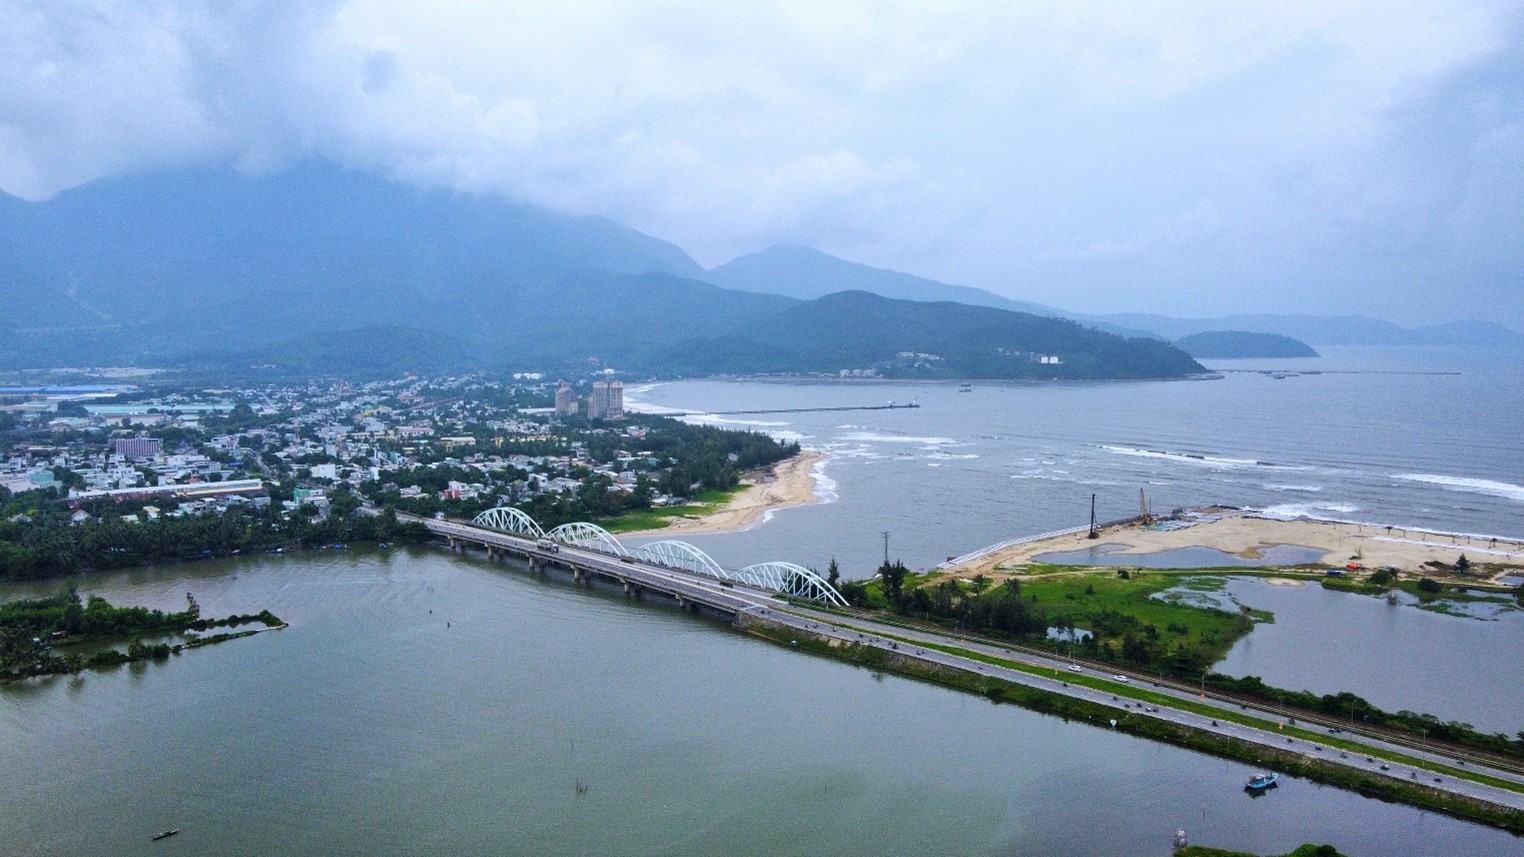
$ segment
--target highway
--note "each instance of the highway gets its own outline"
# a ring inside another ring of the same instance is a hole
[[[1524,770],[1488,764],[1473,757],[1464,759],[1431,746],[1415,747],[1365,735],[1303,721],[1281,725],[1282,716],[1269,709],[1199,693],[1196,689],[1131,673],[1082,666],[1039,652],[944,632],[904,626],[859,615],[846,616],[785,601],[773,593],[680,570],[568,545],[545,551],[529,538],[456,521],[398,515],[421,523],[456,547],[472,544],[528,560],[533,568],[554,565],[569,568],[576,580],[598,576],[621,583],[627,592],[650,590],[676,598],[684,607],[698,605],[733,617],[738,627],[758,621],[816,636],[865,645],[930,664],[1001,680],[1114,708],[1118,724],[1131,717],[1149,717],[1401,781],[1416,783],[1524,812],[1524,793],[1381,758],[1391,753],[1524,786]],[[1303,729],[1328,729],[1332,739],[1359,745],[1358,750],[1281,731],[1291,725]],[[937,649],[950,648],[1020,664],[1027,670],[993,664]],[[1163,696],[1164,700],[1141,701],[1127,698],[1140,690]],[[1259,718],[1264,726],[1231,722],[1246,717]],[[1077,682],[1081,675],[1099,687]]]

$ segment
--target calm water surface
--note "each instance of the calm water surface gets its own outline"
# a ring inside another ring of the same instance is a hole
[[[1247,767],[789,651],[739,635],[718,620],[682,613],[658,597],[643,601],[429,550],[255,558],[96,577],[86,587],[118,600],[175,608],[190,589],[212,615],[270,607],[293,627],[189,653],[166,663],[17,685],[0,691],[0,768],[7,776],[0,825],[11,854],[507,854],[592,855],[830,854],[1165,855],[1171,830],[1185,826],[1197,841],[1273,854],[1308,839],[1333,842],[1352,855],[1517,854],[1520,840],[1478,826],[1294,780],[1259,801],[1241,793]],[[173,825],[182,835],[152,844],[150,834]]]

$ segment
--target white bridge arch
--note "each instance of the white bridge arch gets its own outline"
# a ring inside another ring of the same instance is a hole
[[[614,536],[604,529],[594,524],[583,522],[575,522],[560,525],[549,531],[548,537],[562,544],[626,557],[630,552]]]
[[[497,507],[482,512],[471,521],[474,525],[533,539],[548,538],[560,544],[635,559],[724,581],[730,581],[794,597],[846,606],[846,601],[834,587],[812,570],[789,562],[776,561],[753,564],[735,572],[728,571],[703,551],[690,543],[674,540],[648,542],[632,552],[604,528],[591,523],[581,522],[562,524],[547,532],[531,516],[514,507]]]
[[[746,584],[809,600],[829,602],[837,606],[847,606],[847,602],[830,583],[811,570],[793,563],[778,561],[772,561],[747,566],[736,573],[735,579]]]
[[[497,507],[482,512],[473,519],[472,523],[476,525],[535,538],[544,537],[545,533],[539,524],[530,516],[517,508],[509,507]]]
[[[686,542],[671,540],[664,540],[645,544],[636,549],[633,556],[651,563],[725,580],[732,579],[731,575],[703,551],[695,546]]]

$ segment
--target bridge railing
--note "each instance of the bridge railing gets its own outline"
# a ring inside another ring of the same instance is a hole
[[[632,552],[603,527],[587,522],[566,523],[547,531],[527,513],[512,507],[497,507],[478,514],[471,522],[473,526],[537,540],[548,539],[560,544],[622,557],[629,557],[655,565],[723,581],[733,581],[795,597],[845,606],[847,602],[834,587],[812,570],[792,563],[776,561],[753,564],[735,572],[729,571],[700,549],[686,542],[667,540],[646,543]]]

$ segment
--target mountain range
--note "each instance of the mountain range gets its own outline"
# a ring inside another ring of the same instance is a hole
[[[144,364],[279,365],[292,369],[413,363],[438,368],[532,366],[554,371],[610,365],[650,374],[783,371],[824,372],[861,368],[932,377],[1172,377],[1202,370],[1181,351],[1136,337],[1176,338],[1156,317],[1075,318],[1050,307],[1013,301],[989,292],[851,263],[808,248],[777,246],[707,271],[677,246],[599,217],[567,215],[490,196],[414,188],[322,163],[305,163],[281,172],[252,177],[221,169],[186,169],[96,181],[34,204],[0,194],[0,331],[8,341],[0,366]],[[940,358],[907,363],[901,352]]]

